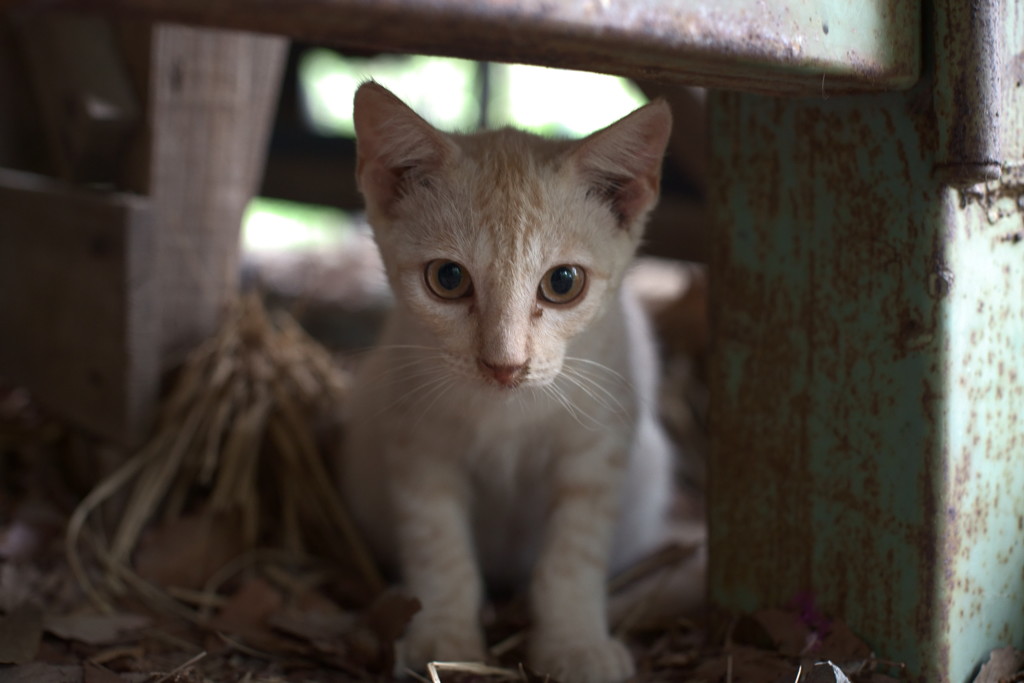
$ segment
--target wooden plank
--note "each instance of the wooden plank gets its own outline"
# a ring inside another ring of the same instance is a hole
[[[699,85],[772,93],[794,93],[819,96],[841,92],[906,88],[918,79],[921,25],[919,3],[870,0],[859,2],[799,0],[771,4],[760,0],[731,0],[713,3],[688,0],[558,0],[251,0],[51,0],[50,6],[109,10],[154,19],[281,34],[309,41],[382,51],[415,52],[500,61],[516,61],[614,73],[637,78],[683,81]]]
[[[239,231],[245,208],[258,187],[287,46],[285,39],[232,32],[162,25],[153,30],[150,86],[151,138],[149,180],[156,240],[156,270],[160,292],[160,329],[159,352],[165,367],[179,362],[190,349],[215,331],[226,303],[238,292]]]
[[[131,442],[143,435],[155,403],[158,374],[155,339],[157,330],[156,281],[150,268],[153,256],[152,223],[147,199],[132,195],[92,192],[40,176],[0,168],[0,377],[29,387],[36,398],[55,411],[101,435],[122,442]]]
[[[287,41],[231,32],[135,24],[142,33],[126,41],[127,27],[118,26],[121,46],[129,56],[128,71],[148,102],[143,134],[133,145],[128,164],[118,158],[103,171],[109,177],[129,168],[121,183],[148,196],[93,193],[38,176],[6,170],[0,179],[0,377],[25,385],[51,409],[105,437],[130,442],[141,436],[151,418],[161,370],[175,366],[196,344],[215,332],[225,305],[237,293],[240,219],[259,182]],[[109,74],[83,77],[68,75],[60,90],[66,93],[92,92],[91,83],[109,83]],[[98,129],[85,126],[90,149],[102,155],[112,151]],[[110,52],[103,68],[123,71]],[[65,25],[58,14],[49,15],[55,27]],[[124,76],[116,79],[124,92]]]

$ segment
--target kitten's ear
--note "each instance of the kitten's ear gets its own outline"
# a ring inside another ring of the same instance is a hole
[[[455,146],[445,135],[433,127],[384,87],[372,81],[359,86],[354,99],[354,120],[357,143],[357,183],[369,204],[387,213],[411,183],[427,182],[431,173],[441,167],[455,152]]]
[[[652,102],[581,141],[572,155],[589,187],[588,191],[606,201],[623,229],[631,230],[637,227],[637,221],[654,205],[658,196],[662,162],[672,125],[671,113],[667,104],[661,99]]]

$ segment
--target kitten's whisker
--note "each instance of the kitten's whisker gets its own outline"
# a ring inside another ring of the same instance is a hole
[[[440,347],[423,345],[409,344],[383,344],[376,347],[376,349],[387,350],[418,350],[438,352],[445,352]]]
[[[441,350],[436,350],[412,351],[399,349],[392,353],[385,354],[396,362],[422,362],[446,357],[448,354]]]
[[[596,368],[574,366],[570,364],[564,364],[563,369],[571,370],[576,375],[587,378],[603,385],[607,382],[633,394],[633,388],[631,384],[616,375],[609,374],[596,371]]]
[[[639,399],[632,384],[618,372],[603,364],[589,359],[571,357],[567,360],[586,365],[574,366],[568,363],[563,366],[567,375],[571,375],[591,386],[603,395],[616,406],[617,410],[602,402],[608,409],[618,413],[621,420],[628,423],[629,412],[617,396],[609,387],[605,386],[605,380],[609,379],[629,392],[635,399]]]
[[[432,395],[433,397],[422,409],[413,426],[418,425],[430,410],[442,396],[446,395],[454,384],[454,379],[449,375],[439,383],[435,383],[435,387],[430,391],[428,396],[423,396],[423,401],[428,400]]]
[[[346,359],[354,361],[357,365],[362,362],[362,357],[381,350],[392,351],[387,354],[392,360],[402,363],[418,363],[443,358],[448,354],[443,349],[425,346],[407,345],[387,345],[383,346],[345,354]]]
[[[609,376],[633,394],[639,405],[646,408],[652,408],[652,402],[636,392],[633,384],[619,373],[600,363],[588,359],[571,357],[566,359],[574,362],[585,363],[596,367],[572,367],[573,371],[579,376],[581,374],[586,375],[587,378],[595,381],[601,378],[601,375],[594,370],[601,370],[607,372]],[[570,367],[568,364],[564,367]]]
[[[443,354],[444,350],[437,347],[418,345],[396,344],[389,344],[385,345],[372,346],[343,351],[338,354],[346,359],[359,360],[363,357],[381,350],[406,351],[429,351]]]
[[[439,375],[434,377],[411,388],[380,410],[372,415],[370,419],[375,418],[391,410],[404,402],[408,402],[416,399],[418,395],[443,382],[451,376],[446,373],[439,373]]]
[[[614,416],[621,422],[624,414],[591,390],[581,380],[570,373],[563,373],[562,377],[573,386],[565,388],[568,396],[574,387],[585,395],[601,410],[600,419],[596,417],[593,410],[584,410],[582,401],[574,400],[574,404],[581,413],[585,415],[594,428],[603,429],[608,428],[608,421],[604,413]]]
[[[565,377],[593,400],[608,411],[617,415],[622,419],[628,414],[627,409],[615,395],[593,378],[579,373],[575,369],[565,368],[564,373]]]
[[[615,404],[619,411],[626,412],[620,397],[623,393],[634,397],[636,394],[629,385],[612,376],[590,373],[581,368],[563,365],[563,374],[581,381],[598,392],[609,401]]]
[[[441,367],[424,367],[412,370],[406,369],[405,371],[397,370],[394,372],[382,373],[369,379],[369,383],[376,389],[387,390],[407,382],[429,378],[434,376],[448,374],[447,368]]]
[[[610,412],[618,412],[622,410],[621,404],[618,404],[618,411],[605,397],[598,394],[593,387],[599,386],[590,379],[566,369],[563,372],[563,377],[569,382],[576,387],[599,406]]]
[[[520,409],[520,413],[524,419],[528,416],[526,405],[526,400],[525,395],[517,395],[516,402]],[[531,396],[535,397],[535,392],[530,392]]]
[[[392,372],[404,368],[411,368],[415,366],[421,366],[430,367],[430,361],[442,358],[443,356],[438,355],[436,356],[413,358],[409,358],[396,362],[392,365],[390,365],[384,370]]]
[[[416,360],[394,365],[384,368],[374,376],[379,377],[385,377],[396,374],[404,374],[405,371],[411,368],[418,368],[428,369],[437,366],[420,360]]]
[[[571,399],[567,393],[557,386],[557,381],[563,376],[558,376],[550,386],[554,391],[556,397],[584,429],[592,430],[602,428],[604,425],[578,404]],[[589,425],[580,418],[585,417],[589,423]]]
[[[563,395],[556,389],[554,382],[553,383],[541,387],[544,393],[560,404],[577,422],[583,426],[573,407],[569,404]]]
[[[586,365],[606,373],[621,381],[628,386],[632,386],[630,381],[620,373],[608,366],[595,360],[581,357],[566,356],[564,360]]]
[[[447,360],[447,354],[439,350],[429,354],[424,354],[411,357],[405,356],[399,356],[394,363],[390,364],[375,375],[370,377],[370,379],[377,379],[395,375],[405,376],[404,370],[418,366],[422,366],[425,369],[432,369],[444,365],[443,361]],[[442,360],[442,364],[437,362]]]

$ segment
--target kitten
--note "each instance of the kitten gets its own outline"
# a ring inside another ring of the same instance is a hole
[[[359,183],[396,302],[380,343],[357,373],[340,476],[343,494],[376,554],[400,572],[407,587],[423,604],[399,646],[400,663],[419,670],[433,660],[483,660],[486,655],[479,619],[485,580],[493,585],[529,585],[532,624],[528,658],[532,667],[566,682],[622,681],[635,671],[629,651],[608,633],[605,584],[608,570],[620,568],[660,543],[670,486],[670,446],[655,416],[656,357],[646,321],[620,284],[642,234],[646,216],[657,199],[661,162],[672,122],[667,104],[657,100],[581,141],[554,141],[509,129],[466,135],[438,132],[382,86],[369,81],[355,95]]]

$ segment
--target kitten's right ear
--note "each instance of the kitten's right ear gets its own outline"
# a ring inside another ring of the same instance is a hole
[[[672,125],[671,111],[664,100],[655,100],[607,127],[594,133],[580,142],[574,153],[574,158],[592,193],[606,201],[616,217],[620,226],[631,231],[637,239],[643,226],[641,219],[657,201],[661,174],[662,162]]]
[[[444,165],[455,152],[455,146],[447,137],[424,120],[392,93],[377,83],[370,81],[360,86],[355,95],[354,104],[354,120],[357,143],[357,183],[369,204],[387,214],[412,183],[427,182],[431,173]]]

